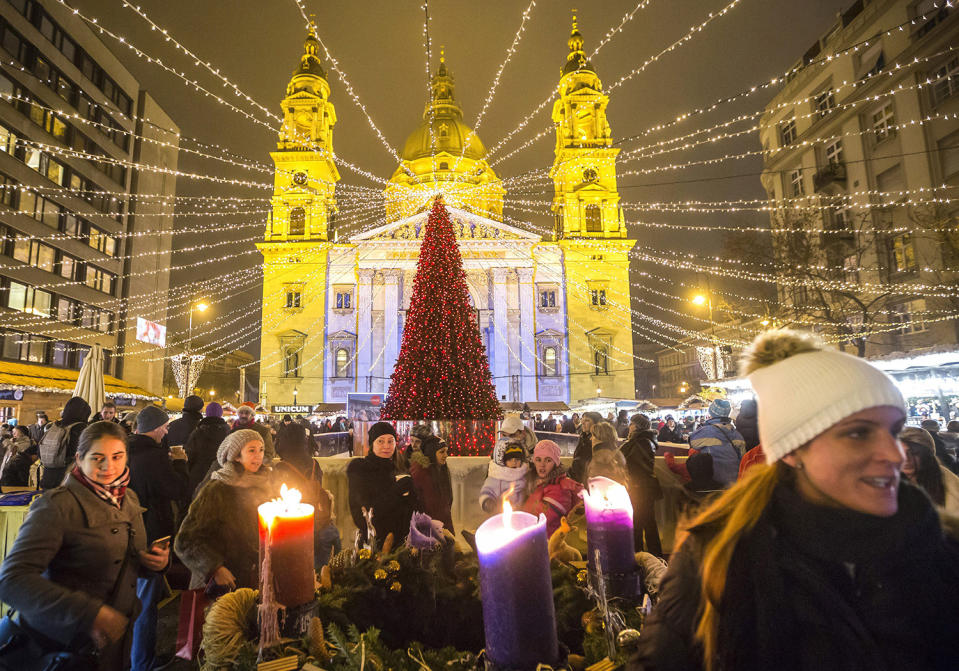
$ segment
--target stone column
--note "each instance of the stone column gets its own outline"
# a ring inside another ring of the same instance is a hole
[[[372,328],[372,284],[375,271],[371,269],[358,269],[358,283],[356,303],[357,319],[357,345],[358,349],[356,362],[357,380],[357,389],[368,393],[372,391],[371,374],[373,337]]]
[[[524,403],[537,400],[536,384],[537,362],[535,346],[535,315],[536,303],[532,268],[516,268],[519,288],[520,328],[520,349],[519,353],[521,364],[521,399]]]
[[[389,378],[392,374],[399,351],[398,327],[399,305],[399,280],[402,274],[397,271],[384,271],[383,275],[384,279],[384,350],[383,354],[384,364],[384,377],[388,379],[383,380],[384,390],[389,388]]]
[[[509,374],[508,350],[505,338],[508,332],[507,268],[496,267],[490,270],[493,284],[493,296],[494,326],[492,334],[493,342],[493,363],[492,372],[498,400],[502,400],[503,396],[508,396],[510,383]]]

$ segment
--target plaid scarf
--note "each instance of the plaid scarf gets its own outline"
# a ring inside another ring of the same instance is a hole
[[[89,489],[103,500],[119,508],[121,508],[124,495],[130,480],[130,472],[128,467],[112,482],[107,485],[102,485],[87,478],[83,473],[79,466],[75,466],[71,472],[72,477]]]

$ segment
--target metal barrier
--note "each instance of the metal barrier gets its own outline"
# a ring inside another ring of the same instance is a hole
[[[315,455],[321,457],[328,457],[340,455],[351,456],[353,444],[353,435],[348,431],[343,432],[332,432],[317,434],[313,436],[316,447],[315,451]]]

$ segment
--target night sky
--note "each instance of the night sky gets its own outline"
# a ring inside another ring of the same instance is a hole
[[[745,0],[612,93],[607,115],[616,141],[784,73],[834,22],[851,0]],[[424,16],[421,3],[403,0],[318,2],[303,0],[308,12],[315,12],[320,36],[389,143],[399,151],[407,135],[419,124],[426,99]],[[275,113],[302,50],[305,26],[294,0],[168,0],[142,3],[143,11],[184,45],[212,63],[244,92]],[[506,68],[478,134],[489,150],[554,90],[565,60],[572,7],[576,7],[588,54],[639,0],[610,0],[577,4],[540,0],[532,10],[519,46]],[[430,0],[434,70],[443,44],[467,125],[473,125],[520,24],[527,0]],[[184,85],[107,37],[103,38],[179,125],[184,135],[219,144],[239,154],[267,164],[276,135]],[[591,60],[606,88],[726,5],[729,0],[652,0]],[[754,159],[619,179],[623,203],[684,199],[722,200],[765,197],[759,182],[761,159]],[[74,0],[71,4],[136,45],[241,106],[239,98],[175,49],[119,0]],[[386,180],[397,167],[325,58],[338,119],[333,144],[338,155]],[[212,301],[220,329],[198,339],[216,340],[246,326],[243,337],[224,339],[221,350],[243,348],[258,355],[259,285],[246,285],[241,293],[227,281],[201,296]],[[651,246],[691,252],[723,251],[720,235],[668,234],[637,226],[630,235]],[[776,91],[769,89],[641,142],[658,141],[760,109]],[[494,168],[502,178],[552,164],[555,135],[551,133]],[[712,146],[701,152],[680,152],[631,164],[647,167],[760,149],[757,132]],[[239,169],[180,153],[180,170],[269,183],[270,174]],[[664,215],[627,212],[627,218],[702,224],[768,223],[764,215]],[[188,284],[245,266],[256,272],[260,257],[249,253],[237,261],[210,264],[173,274],[175,284]],[[181,177],[177,195],[270,196],[267,190],[238,187],[225,188]],[[550,103],[498,155],[504,155],[549,125]],[[546,204],[537,215],[506,208],[506,214],[540,228],[552,225]],[[236,250],[250,249],[264,228],[248,226],[235,230]],[[365,178],[341,167],[342,183],[380,188]],[[265,215],[224,215],[223,222],[265,222]],[[174,255],[175,266],[215,256],[181,252]],[[210,241],[209,236],[176,236],[177,247]],[[550,201],[552,186],[545,182],[541,191],[524,197]],[[226,314],[246,306],[249,313],[225,326]],[[177,225],[191,228],[197,222],[183,217]],[[676,320],[667,313],[652,311],[656,318]],[[170,335],[185,329],[171,320]],[[625,150],[638,146],[636,141],[620,143]],[[673,310],[685,306],[658,299]],[[663,274],[661,266],[643,268]]]

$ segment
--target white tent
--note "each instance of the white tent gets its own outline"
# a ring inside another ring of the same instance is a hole
[[[106,400],[103,369],[104,365],[104,358],[102,349],[99,344],[95,344],[85,358],[79,374],[73,395],[83,398],[91,407],[91,413],[98,413]]]

